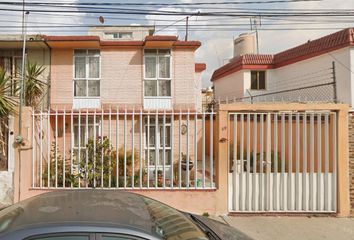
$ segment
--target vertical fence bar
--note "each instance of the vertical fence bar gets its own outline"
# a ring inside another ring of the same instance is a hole
[[[159,123],[158,110],[156,110],[155,117],[155,151],[155,175],[154,173],[155,181],[155,188],[159,187],[158,186],[158,170],[159,154],[159,150],[160,148],[158,140],[159,136],[159,130],[158,132],[159,127]]]
[[[264,161],[264,113],[260,114],[260,156],[259,169],[260,167],[259,176],[259,197],[258,202],[259,200],[258,209],[258,210],[263,211],[264,211],[264,205],[263,200],[264,200],[263,196],[264,192],[264,184],[263,186],[264,178],[264,171],[263,167]]]
[[[126,166],[127,160],[127,109],[125,106],[124,117],[124,188],[128,187],[127,186],[127,170]]]
[[[162,127],[163,133],[162,139],[163,147],[163,154],[162,158],[163,162],[163,181],[162,186],[165,190],[166,186],[166,183],[165,185],[166,179],[166,175],[165,177],[166,169],[166,113],[164,109],[163,116],[163,120],[162,118],[163,124],[163,129]]]
[[[255,211],[256,211],[256,184],[257,166],[257,142],[258,138],[257,133],[257,124],[258,114],[256,113],[254,114],[253,115],[253,161],[252,166],[253,164],[252,171],[252,210]]]
[[[280,184],[281,188],[280,191],[281,199],[280,206],[281,210],[285,210],[285,186],[286,188],[285,183],[285,148],[286,139],[285,130],[285,115],[283,112],[281,115],[281,175]]]
[[[332,132],[333,138],[333,156],[332,177],[332,183],[331,181],[332,189],[332,204],[331,209],[332,211],[336,211],[337,207],[337,116],[335,111],[333,114]]]
[[[322,180],[322,162],[321,164],[322,158],[322,145],[321,137],[322,139],[321,126],[321,119],[322,117],[320,113],[318,113],[317,116],[317,210],[320,211],[322,210],[322,206],[321,205],[322,201],[321,196],[322,198]]]
[[[109,131],[109,139],[108,141],[109,145],[109,149],[111,149],[112,141],[112,110],[110,105],[109,112],[109,127],[108,125]],[[109,180],[108,187],[111,188],[112,177],[111,174],[111,170],[110,170],[112,166],[112,151],[109,151],[109,162],[108,173],[109,177],[108,182]],[[132,156],[134,155],[132,152]]]
[[[104,170],[104,156],[103,147],[100,148],[102,148],[101,151],[101,186],[103,189],[104,185],[104,179],[103,177],[104,173],[103,168]],[[104,134],[104,112],[102,108],[101,113],[101,144],[103,144]]]
[[[73,117],[74,113],[73,115],[73,109],[71,109],[70,121],[71,131],[72,137],[71,135],[70,142],[71,151],[70,156],[70,173],[72,176],[73,172],[73,158],[74,142],[74,128],[73,124],[74,122]],[[70,186],[72,189],[73,185],[73,181],[71,181]]]
[[[81,110],[79,110],[78,119],[78,160],[77,165],[79,178],[78,176],[78,188],[82,187],[81,186],[81,170],[80,166],[81,162]],[[102,165],[103,167],[103,164]],[[103,176],[103,173],[102,174]]]
[[[274,157],[273,162],[274,160],[273,169],[274,172],[273,177],[274,177],[273,184],[273,210],[279,210],[279,195],[278,195],[280,191],[278,191],[278,170],[281,170],[277,168],[279,168],[278,155],[278,113],[274,113],[274,137],[273,135],[274,141]]]
[[[186,185],[188,189],[190,185],[190,179],[189,162],[189,138],[190,118],[190,113],[188,108],[187,117],[187,124],[186,147],[186,174]]]
[[[246,141],[247,155],[247,163],[246,168],[247,166],[246,175],[246,210],[249,211],[250,209],[250,170],[251,153],[250,148],[251,139],[250,134],[250,113],[248,113],[247,116],[247,124],[246,133],[246,137],[247,143]]]
[[[96,121],[96,109],[94,110],[93,119],[93,150],[93,160],[94,158],[93,165],[93,187],[96,188],[96,146],[97,138]]]
[[[50,128],[50,110],[48,110],[47,115],[47,135],[48,137],[47,146],[48,144],[47,149],[47,185],[48,183],[47,187],[50,188],[50,182],[51,174],[50,170],[51,158],[50,154],[51,150],[51,145]]]
[[[132,173],[131,179],[132,183],[132,188],[136,187],[135,186],[135,142],[134,144],[135,139],[134,134],[135,136],[135,111],[133,107],[132,114],[132,140],[131,138],[132,142]]]
[[[240,153],[241,169],[239,185],[239,192],[240,192],[239,196],[239,200],[240,210],[243,211],[244,209],[244,186],[243,188],[244,182],[244,114],[240,114],[241,119],[240,126]]]
[[[41,108],[40,113],[40,136],[39,134],[40,140],[39,138],[40,144],[40,176],[40,188],[44,187],[43,186],[43,141],[44,137],[43,122],[43,112]]]
[[[55,188],[59,187],[58,186],[58,111],[56,108],[55,113]]]
[[[85,150],[85,165],[84,169],[85,173],[85,187],[88,188],[88,148],[86,147]],[[86,116],[85,133],[85,138],[84,141],[86,146],[89,143],[88,142],[89,135],[88,131],[89,121],[88,109],[86,109]]]
[[[205,173],[206,169],[205,158],[205,150],[206,152],[205,143],[206,134],[205,129],[205,112],[203,112],[202,115],[202,185],[204,190],[206,185]]]
[[[179,139],[178,137],[179,141],[179,158],[178,162],[179,161],[178,165],[179,171],[178,169],[179,177],[179,188],[183,187],[182,186],[182,174],[181,170],[182,171],[181,167],[182,155],[182,137],[181,133],[182,129],[181,130],[182,124],[182,113],[180,109],[179,118]]]
[[[296,113],[296,155],[295,174],[295,208],[298,212],[300,209],[300,192],[299,188],[300,182],[299,184],[300,179],[299,175],[300,169],[300,117],[299,113]],[[303,141],[305,141],[304,138]]]
[[[63,181],[62,183],[64,188],[66,187],[66,183],[65,185],[66,179],[66,111],[64,107],[63,116],[63,174]]]
[[[329,195],[328,183],[329,173],[329,118],[328,113],[327,113],[324,115],[325,119],[325,164],[324,168],[325,166],[324,187],[324,210],[328,211],[329,209],[329,199],[328,201]]]
[[[34,188],[36,184],[35,183],[35,156],[37,144],[35,142],[35,112],[32,111],[32,147],[33,145],[32,152],[32,188]],[[41,132],[40,133],[41,135]]]
[[[139,120],[139,187],[142,188],[143,186],[142,172],[143,168],[143,162],[142,164],[143,158],[142,160],[143,152],[143,125],[142,121],[143,121],[142,109],[140,109]]]
[[[311,113],[310,118],[310,171],[309,190],[309,194],[310,210],[313,211],[314,209],[314,167],[314,152],[315,148],[314,143],[314,113]]]
[[[233,210],[236,210],[237,208],[237,194],[236,196],[237,190],[236,184],[237,182],[237,173],[238,168],[237,157],[237,114],[233,114],[234,127],[233,132],[233,162],[232,167],[233,165],[232,173],[233,171],[232,177],[233,175],[232,182],[232,186],[233,206]]]
[[[213,177],[214,173],[213,166],[214,165],[213,162],[213,141],[214,143],[213,134],[213,127],[214,129],[213,123],[213,119],[214,117],[213,108],[212,111],[210,114],[210,172],[210,186],[212,189],[214,182]]]
[[[120,122],[119,108],[120,107],[116,106],[116,187],[119,188],[119,160],[120,162],[119,155],[119,120]]]
[[[146,145],[147,149],[147,159],[146,157],[147,165],[147,188],[149,188],[150,184],[150,110],[148,110],[147,119],[147,141]]]
[[[270,181],[271,163],[272,159],[271,158],[271,134],[272,136],[271,129],[271,114],[269,113],[267,114],[266,125],[266,143],[267,141],[266,150],[266,202],[265,207],[268,212],[271,208],[270,207],[271,202],[270,197],[271,197],[270,188]],[[274,207],[273,205],[273,210],[277,210]],[[275,126],[275,121],[274,124]]]
[[[288,118],[288,160],[287,187],[287,202],[286,209],[289,210],[293,210],[292,205],[292,190],[293,192],[292,185],[292,172],[293,172],[292,168],[293,164],[292,163],[293,159],[292,157],[293,153],[292,148],[293,143],[292,139],[293,137],[292,118],[292,113],[289,113]]]
[[[174,112],[172,109],[171,116],[171,136],[170,134],[171,142],[171,155],[170,159],[171,173],[171,183],[170,185],[173,190],[174,184],[174,145],[175,147],[174,142]]]
[[[302,181],[302,210],[306,211],[308,210],[307,193],[307,116],[305,112],[303,115],[303,162]]]
[[[198,157],[197,148],[197,119],[198,117],[197,112],[195,112],[194,119],[194,150],[194,181],[195,188],[197,188],[197,170],[198,166],[197,161]]]

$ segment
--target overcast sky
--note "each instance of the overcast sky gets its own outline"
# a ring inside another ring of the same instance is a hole
[[[156,27],[157,34],[171,34],[178,35],[180,39],[184,39],[185,33],[182,27],[175,27],[175,25],[185,25],[185,17],[181,16],[126,15],[88,13],[90,14],[58,13],[54,12],[46,13],[42,13],[30,12],[28,19],[28,25],[31,33],[42,34],[69,35],[78,35],[86,34],[87,29],[70,27],[66,28],[39,28],[35,26],[52,25],[70,26],[74,24],[78,25],[82,24],[87,25],[99,25],[98,16],[103,15],[106,25],[144,25],[149,24],[163,25],[175,24],[167,28]],[[233,49],[233,38],[244,32],[250,32],[249,25],[249,18],[242,19],[238,18],[218,17],[211,17],[191,16],[189,22],[191,26],[196,25],[200,26],[197,31],[192,29],[189,33],[189,40],[198,40],[202,42],[202,47],[197,51],[196,58],[196,62],[205,62],[207,65],[207,69],[204,73],[203,80],[203,86],[207,86],[211,85],[210,78],[213,71],[227,62],[232,57]],[[314,27],[318,28],[322,27],[337,28],[354,27],[354,23],[334,21],[325,24],[315,21],[310,24],[307,21],[306,25],[267,26],[268,23],[287,23],[284,19],[272,20],[261,18],[262,25],[259,28],[259,43],[260,53],[276,53],[317,38],[339,30],[340,29],[312,30],[297,30],[277,31],[265,30],[266,28],[297,27]],[[232,7],[260,9],[354,9],[354,0],[322,0],[324,1],[308,2],[265,4],[243,4]],[[0,27],[2,34],[19,32],[21,24],[21,13],[9,11],[0,10]],[[151,9],[182,12],[187,11],[201,12],[210,11],[224,11],[221,9],[217,9],[219,5],[213,5],[214,9],[197,8],[189,9],[186,7],[164,6],[163,8],[138,6],[138,9]],[[211,26],[209,32],[202,28],[211,24],[246,24],[242,27],[238,26],[231,30],[225,31],[214,30]],[[54,0],[50,1],[28,0],[25,2],[44,2],[85,3],[89,2],[96,3],[101,1],[83,0],[63,0],[65,1]],[[174,0],[167,3],[218,2],[224,2],[227,0],[199,0],[195,1],[189,0]],[[104,2],[124,3],[125,2],[135,2],[147,3],[147,1],[141,0],[122,1],[104,0]],[[14,6],[5,6],[1,5],[0,9],[14,9]],[[156,0],[148,3],[166,3],[168,1]],[[295,22],[302,22],[301,17],[297,17]],[[63,8],[63,10],[76,10],[72,8]],[[137,9],[134,6],[130,7],[122,6],[128,8]],[[50,11],[54,8],[46,8]],[[0,3],[6,1],[0,0]]]

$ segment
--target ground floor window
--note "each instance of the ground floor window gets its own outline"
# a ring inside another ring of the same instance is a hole
[[[78,157],[79,155],[79,149],[80,151],[80,158],[85,156],[86,152],[86,147],[90,138],[92,141],[96,136],[96,138],[101,136],[100,119],[99,117],[96,117],[96,121],[95,121],[93,116],[81,116],[83,117],[78,117],[74,118],[73,127],[73,136],[72,134],[73,140],[72,138],[73,144],[73,152],[74,156]]]
[[[165,125],[162,116],[157,122],[155,117],[145,118],[145,119],[145,154],[148,161],[147,165],[155,167],[156,164],[160,168],[164,166],[162,165],[169,166],[171,165],[171,157],[172,159],[171,152],[171,121],[170,117],[165,119]]]

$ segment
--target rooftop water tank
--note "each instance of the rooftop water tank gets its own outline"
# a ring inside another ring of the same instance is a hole
[[[234,51],[233,58],[247,54],[255,54],[256,52],[256,46],[255,39],[255,35],[250,33],[242,33],[235,39],[234,40]]]

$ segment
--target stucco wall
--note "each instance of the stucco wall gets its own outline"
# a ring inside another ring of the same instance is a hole
[[[305,86],[309,86],[333,81],[332,76],[332,62],[335,61],[335,69],[337,85],[337,93],[339,102],[347,103],[352,105],[351,94],[351,90],[352,88],[350,78],[350,71],[346,68],[350,66],[350,52],[349,48],[345,48],[335,51],[302,61],[279,68],[267,71],[267,80],[266,84],[267,90],[272,92],[287,89],[291,89]],[[290,92],[282,94],[284,98],[297,99],[301,94],[303,99],[307,95],[308,100],[324,100],[335,97],[332,87],[327,87],[322,89],[318,88],[312,88],[306,91],[305,95],[297,92]],[[276,97],[278,95],[272,95]]]
[[[101,49],[101,106],[106,107],[119,105],[122,106],[140,108],[143,106],[143,49]],[[176,49],[172,51],[172,98],[173,108],[178,109],[196,109],[201,104],[198,104],[197,95],[201,95],[200,85],[199,81],[200,77],[195,74],[194,50],[186,50]],[[73,49],[52,49],[52,70],[51,107],[60,109],[64,107],[71,108],[73,100]]]
[[[213,83],[214,87],[214,95],[216,99],[218,99],[225,100],[226,98],[230,99],[243,97],[245,95],[244,88],[244,84],[243,80],[245,77],[245,71],[238,71],[222,78],[214,81]]]

